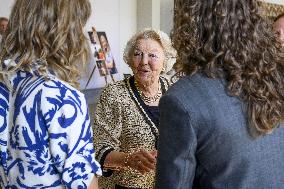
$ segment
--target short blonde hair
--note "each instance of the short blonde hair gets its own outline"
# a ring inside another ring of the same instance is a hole
[[[165,33],[159,30],[149,29],[151,28],[147,28],[140,31],[131,37],[132,38],[128,41],[124,50],[123,58],[126,64],[127,63],[130,67],[132,63],[132,58],[131,58],[133,54],[135,46],[137,45],[137,41],[143,39],[151,39],[156,41],[160,44],[164,51],[165,57],[164,66],[165,70],[162,71],[165,72],[169,71],[172,67],[172,66],[175,61],[176,54],[176,50],[173,47],[170,39],[168,35]]]

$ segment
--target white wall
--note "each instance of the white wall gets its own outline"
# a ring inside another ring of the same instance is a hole
[[[0,17],[7,17],[8,19],[10,12],[11,8],[14,2],[14,0],[0,0]]]
[[[10,14],[11,9],[14,3],[14,0],[0,0],[0,6],[1,4],[0,9],[0,17],[6,17],[8,18]]]
[[[152,25],[152,0],[137,0],[137,29],[140,30],[146,27],[151,27]]]
[[[160,0],[141,0],[137,0],[137,29],[140,30],[144,28],[149,28],[160,29]]]
[[[120,49],[119,47],[120,53],[120,61],[122,66],[121,68],[121,72],[124,73],[132,73],[131,69],[124,63],[123,58],[123,53],[125,46],[127,42],[133,34],[134,35],[137,31],[137,1],[135,0],[120,0],[120,21],[119,25],[120,29]]]
[[[160,15],[160,22],[161,26],[160,29],[168,34],[170,34],[171,31],[173,26],[173,14],[174,4],[174,0],[161,0],[161,5],[160,3],[161,8]]]
[[[156,0],[152,0],[152,28],[160,29],[160,20],[161,22],[160,15],[161,8],[160,4],[160,0]],[[164,0],[161,0],[162,1]]]

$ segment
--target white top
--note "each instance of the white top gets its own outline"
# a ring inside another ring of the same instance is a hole
[[[2,188],[87,188],[91,181],[94,175],[101,175],[100,165],[95,160],[94,150],[92,137],[93,133],[90,125],[90,121],[86,102],[83,94],[68,84],[60,80],[53,75],[49,75],[48,80],[40,76],[36,76],[27,72],[19,71],[10,78],[13,90],[8,90],[7,86],[0,82],[0,179]]]

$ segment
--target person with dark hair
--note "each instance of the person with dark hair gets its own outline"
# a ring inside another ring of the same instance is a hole
[[[282,46],[284,46],[284,13],[283,13],[278,16],[277,17],[274,22],[274,29],[277,33],[279,38],[279,40]]]
[[[78,67],[84,66],[88,60],[89,56],[88,44],[82,29],[91,13],[91,6],[89,0],[16,0],[11,12],[8,30],[4,38],[5,42],[0,54],[0,160],[0,182],[1,188],[73,188],[83,188],[98,189],[96,176],[101,174],[100,164],[95,160],[95,151],[93,145],[93,133],[91,128],[87,105],[84,95],[78,89]]]
[[[0,43],[1,43],[3,36],[5,33],[7,29],[8,21],[9,20],[5,17],[0,17]]]
[[[249,189],[258,188],[265,189],[269,188],[274,189],[283,188],[284,184],[284,124],[284,59],[281,46],[278,42],[273,30],[272,23],[268,23],[260,14],[257,0],[175,0],[174,26],[172,38],[174,46],[177,50],[177,71],[186,75],[171,87],[161,99],[159,104],[160,114],[156,183],[156,189],[189,189],[193,188],[206,189]]]

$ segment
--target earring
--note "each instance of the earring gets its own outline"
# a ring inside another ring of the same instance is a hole
[[[162,69],[162,72],[165,72],[166,70],[166,68],[164,66]]]

